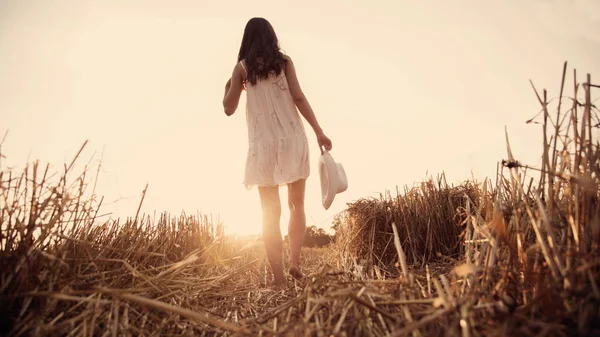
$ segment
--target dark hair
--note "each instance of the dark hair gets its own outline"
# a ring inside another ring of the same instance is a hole
[[[261,78],[266,79],[272,73],[279,75],[283,69],[287,60],[280,50],[278,39],[272,26],[265,18],[254,17],[247,22],[244,32],[238,56],[238,61],[245,60],[247,76],[247,81],[252,84],[256,84],[257,80]]]

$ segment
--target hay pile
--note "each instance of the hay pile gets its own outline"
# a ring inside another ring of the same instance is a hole
[[[411,264],[424,264],[445,258],[457,256],[461,251],[460,233],[463,229],[461,225],[469,214],[463,209],[467,202],[477,207],[481,198],[481,189],[479,184],[468,181],[458,186],[449,186],[443,176],[435,180],[431,179],[412,189],[405,188],[404,195],[391,196],[389,192],[378,199],[361,199],[349,205],[337,227],[336,236],[341,250],[346,251],[353,259],[362,260],[368,266],[376,265],[383,270],[392,270],[398,261],[398,257],[394,242],[392,224],[396,225],[400,241],[406,255],[406,263]],[[472,208],[471,213],[477,210]]]

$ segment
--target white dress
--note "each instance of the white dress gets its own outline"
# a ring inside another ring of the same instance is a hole
[[[244,185],[249,189],[253,186],[278,186],[294,182],[300,179],[306,179],[310,175],[309,154],[308,142],[301,116],[297,110],[290,92],[285,73],[283,69],[279,75],[272,74],[266,79],[258,79],[256,84],[246,83],[246,116],[248,132],[248,149],[244,180]],[[242,69],[246,70],[245,63],[241,60]]]

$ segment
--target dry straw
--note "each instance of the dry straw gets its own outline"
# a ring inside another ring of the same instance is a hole
[[[595,136],[598,125],[597,110],[593,103],[591,77],[579,84],[573,71],[573,98],[562,97],[567,78],[565,63],[560,96],[549,102],[545,91],[537,93],[543,116],[530,121],[542,124],[542,164],[534,168],[514,159],[507,135],[507,157],[499,168],[496,179],[449,186],[442,175],[394,197],[388,195],[377,200],[360,200],[350,205],[337,224],[336,243],[325,249],[305,249],[306,280],[279,291],[270,288],[263,250],[260,241],[241,241],[224,236],[221,225],[202,215],[148,217],[137,212],[132,219],[101,221],[97,211],[102,200],[87,192],[87,167],[77,176],[72,162],[58,175],[51,175],[49,168],[34,163],[19,173],[9,169],[0,170],[0,334],[14,336],[152,336],[178,335],[267,336],[394,336],[599,335],[600,208],[598,204],[600,164],[600,150]],[[557,107],[551,115],[551,102]]]
[[[398,243],[403,247],[405,254],[402,258],[410,264],[423,266],[427,263],[445,260],[458,257],[461,251],[461,225],[468,216],[473,216],[477,206],[482,198],[480,184],[468,181],[458,186],[449,186],[443,175],[435,181],[431,179],[411,189],[405,188],[404,196],[398,193],[393,198],[389,192],[378,199],[361,199],[349,205],[347,210],[343,213],[342,225],[338,230],[338,244],[341,251],[354,258],[362,260],[366,266],[376,266],[387,271],[398,261]],[[468,203],[473,209],[468,215],[463,208]],[[395,231],[400,242],[394,243],[394,231]]]

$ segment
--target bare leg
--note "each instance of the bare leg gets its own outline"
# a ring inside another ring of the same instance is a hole
[[[263,221],[262,234],[265,248],[268,260],[271,266],[274,278],[274,282],[276,286],[283,286],[285,283],[285,278],[283,270],[283,246],[280,228],[281,208],[279,196],[279,186],[271,187],[259,187],[259,193],[261,201]]]
[[[288,185],[288,201],[290,212],[290,218],[288,230],[290,249],[291,253],[290,270],[290,274],[295,278],[299,279],[303,277],[300,266],[300,261],[301,249],[303,245],[306,226],[306,219],[304,207],[305,186],[306,180],[302,179]]]

